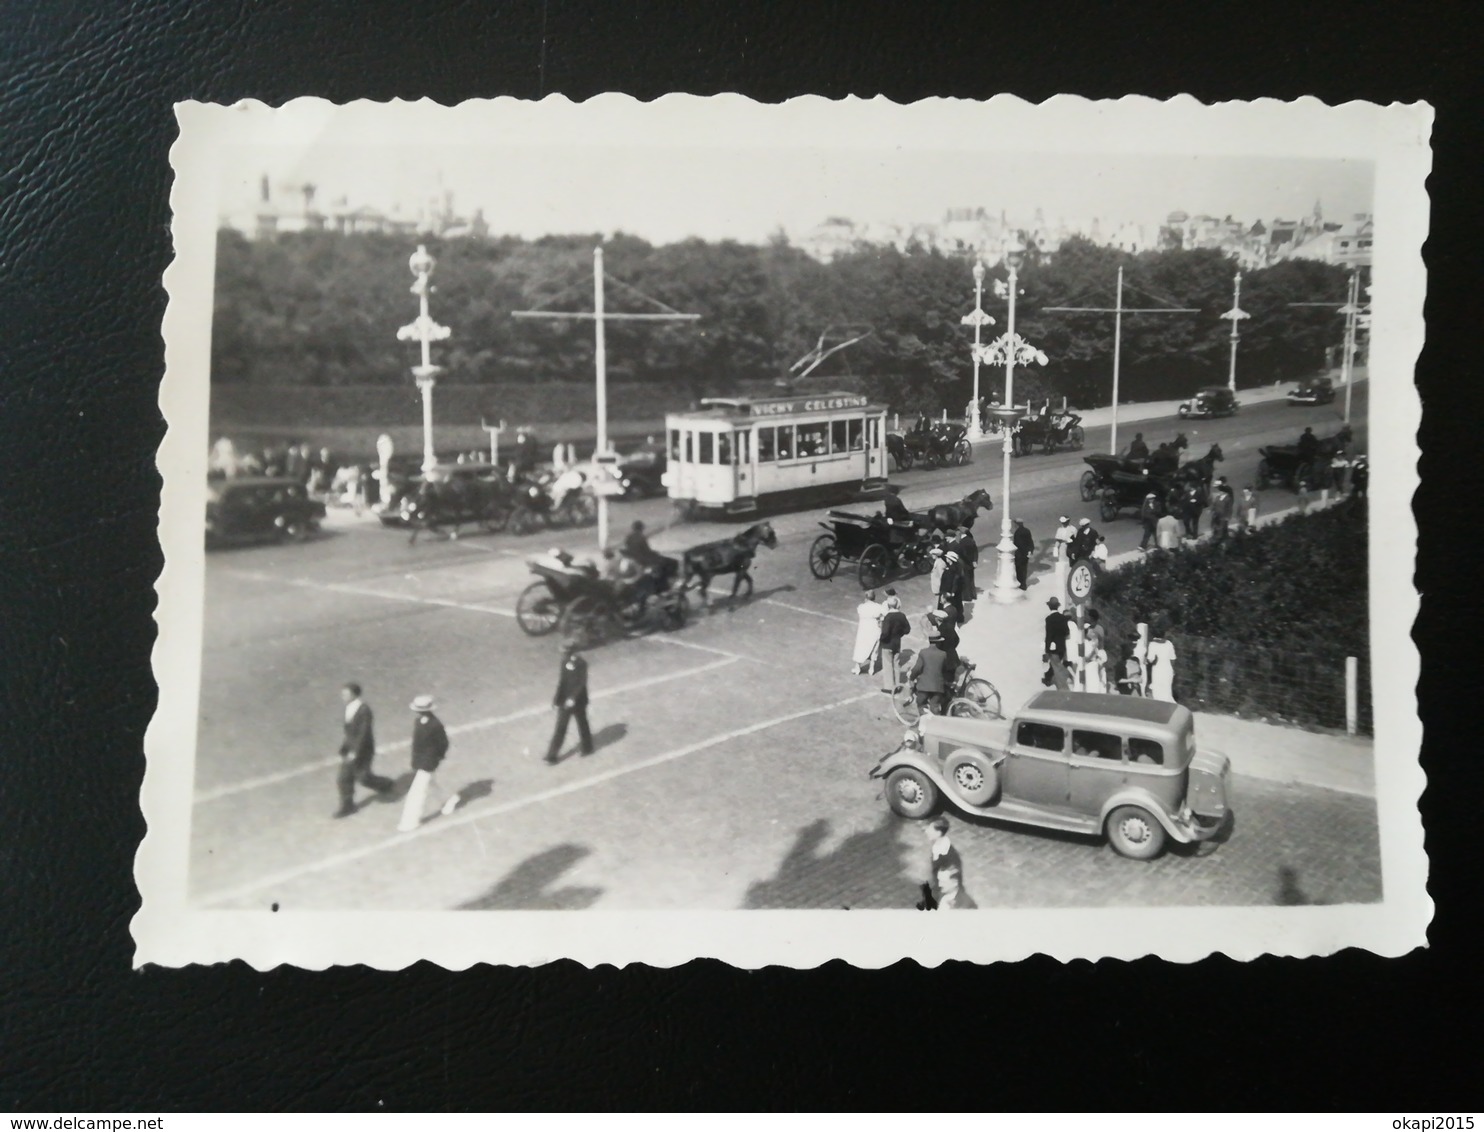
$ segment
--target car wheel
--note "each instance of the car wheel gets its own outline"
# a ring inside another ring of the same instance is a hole
[[[1079,483],[1080,496],[1083,502],[1090,502],[1097,498],[1098,486],[1098,480],[1096,474],[1090,469],[1082,474]]]
[[[529,508],[522,506],[516,508],[509,518],[508,523],[508,530],[515,536],[523,536],[532,532],[535,528],[535,515]]]
[[[1159,855],[1165,845],[1166,831],[1147,810],[1137,806],[1127,805],[1118,807],[1111,812],[1106,822],[1106,833],[1111,846],[1121,855],[1132,859],[1149,860]]]
[[[976,806],[988,806],[997,794],[999,786],[997,770],[982,753],[972,750],[960,750],[951,754],[945,762],[943,774],[954,792],[965,801]]]
[[[831,534],[824,534],[816,538],[811,547],[809,557],[809,564],[812,575],[819,579],[829,579],[835,574],[840,565],[841,557],[835,536]]]
[[[894,812],[905,818],[918,819],[930,816],[938,807],[940,800],[938,790],[926,773],[916,767],[904,766],[892,771],[885,780],[885,791],[888,804]]]
[[[290,519],[284,522],[281,529],[283,540],[291,542],[302,542],[308,533],[305,524],[299,520]]]

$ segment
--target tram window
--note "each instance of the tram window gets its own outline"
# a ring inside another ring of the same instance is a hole
[[[732,438],[730,433],[719,433],[716,437],[716,461],[718,465],[729,466],[733,463],[732,450]]]
[[[794,458],[794,425],[778,426],[777,433],[777,457],[780,461]]]
[[[852,419],[846,422],[848,429],[848,449],[853,452],[863,450],[863,419]]]
[[[758,459],[759,463],[771,462],[775,460],[775,427],[760,427],[757,434],[757,443]]]
[[[711,432],[699,432],[698,437],[698,450],[696,462],[702,464],[713,464],[714,436]]]
[[[843,420],[831,421],[831,444],[833,453],[842,453],[847,451],[847,421]]]
[[[669,450],[668,455],[670,460],[679,461],[681,456],[680,439],[681,434],[679,430],[673,429],[669,431]]]
[[[829,433],[827,422],[818,424],[802,425],[798,426],[798,457],[803,458],[813,458],[828,454]]]
[[[690,430],[684,430],[683,452],[682,457],[683,462],[689,464],[695,462],[695,456],[694,452],[695,442],[695,433]]]

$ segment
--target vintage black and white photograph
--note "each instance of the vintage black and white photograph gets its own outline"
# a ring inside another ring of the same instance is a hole
[[[179,106],[161,449],[160,708],[149,736],[136,936],[140,961],[277,963],[678,962],[704,954],[744,965],[1163,955],[1327,954],[1349,945],[1397,955],[1421,942],[1430,916],[1420,822],[1412,519],[1430,114],[1426,107],[1131,100],[846,102],[604,96],[588,101]]]

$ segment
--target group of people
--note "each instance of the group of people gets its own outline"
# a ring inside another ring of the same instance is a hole
[[[304,485],[310,494],[321,495],[327,491],[339,467],[329,448],[314,449],[309,443],[296,441],[285,444],[268,444],[257,450],[242,450],[231,438],[223,436],[214,441],[208,457],[208,478],[233,478],[253,476],[294,479]]]
[[[1143,696],[1174,702],[1173,686],[1176,651],[1172,642],[1162,635],[1147,636],[1143,630],[1132,631],[1122,643],[1113,639],[1104,626],[1098,609],[1063,611],[1061,601],[1054,596],[1047,601],[1049,612],[1045,619],[1043,684],[1058,690]]]
[[[332,817],[344,820],[360,810],[356,797],[357,785],[371,791],[378,800],[393,801],[398,783],[374,772],[376,745],[373,710],[365,700],[362,685],[352,681],[342,686],[341,694],[344,707],[336,783],[339,805]],[[437,715],[437,703],[431,694],[419,694],[408,704],[413,717],[410,751],[411,778],[403,802],[397,832],[414,832],[431,816],[426,813],[429,795],[437,789],[437,775],[451,748],[447,729]],[[582,756],[592,756],[596,747],[587,715],[589,699],[587,662],[573,641],[564,643],[556,690],[551,706],[556,718],[544,761],[553,765],[561,760],[569,725],[575,722]],[[453,813],[464,800],[461,792],[446,793],[437,812],[445,817]]]

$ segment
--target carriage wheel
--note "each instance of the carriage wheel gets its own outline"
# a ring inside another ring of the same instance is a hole
[[[596,499],[592,496],[584,492],[570,499],[566,510],[568,522],[573,526],[589,526],[596,523],[598,509]]]
[[[511,533],[519,537],[531,533],[536,529],[537,521],[535,513],[528,507],[524,505],[519,505],[508,518],[508,528]]]
[[[913,453],[907,449],[903,449],[896,458],[899,470],[907,471],[912,469],[914,462]]]
[[[810,549],[809,564],[812,575],[819,579],[831,579],[840,567],[841,555],[836,538],[833,534],[826,533],[816,538]]]
[[[1074,426],[1069,433],[1071,446],[1074,450],[1078,450],[1082,449],[1085,439],[1085,432],[1081,426]]]
[[[884,584],[889,578],[891,574],[892,559],[890,551],[882,544],[871,544],[863,550],[859,560],[858,576],[862,589],[873,589]]]
[[[1298,490],[1311,480],[1314,471],[1313,464],[1309,462],[1304,462],[1299,464],[1295,470],[1293,483],[1294,491]]]
[[[1266,458],[1260,460],[1256,473],[1256,487],[1260,490],[1265,489],[1269,487],[1273,478],[1271,466]]]
[[[562,612],[560,625],[563,636],[582,650],[591,648],[621,634],[622,629],[615,610],[592,596],[583,596],[570,603]]]
[[[962,466],[972,461],[972,447],[967,438],[961,438],[956,444],[953,449],[956,466]]]
[[[544,580],[530,583],[520,594],[516,604],[516,616],[519,627],[527,634],[533,636],[546,636],[558,627],[562,613],[561,605]]]
[[[1101,497],[1099,512],[1101,520],[1105,522],[1111,522],[1117,519],[1119,512],[1119,506],[1116,492],[1112,489],[1106,489]]]
[[[505,529],[511,517],[511,510],[498,504],[490,508],[479,520],[480,528],[489,533],[500,533]]]
[[[1082,474],[1079,483],[1080,496],[1083,502],[1090,502],[1098,497],[1098,479],[1095,473],[1089,469]]]

